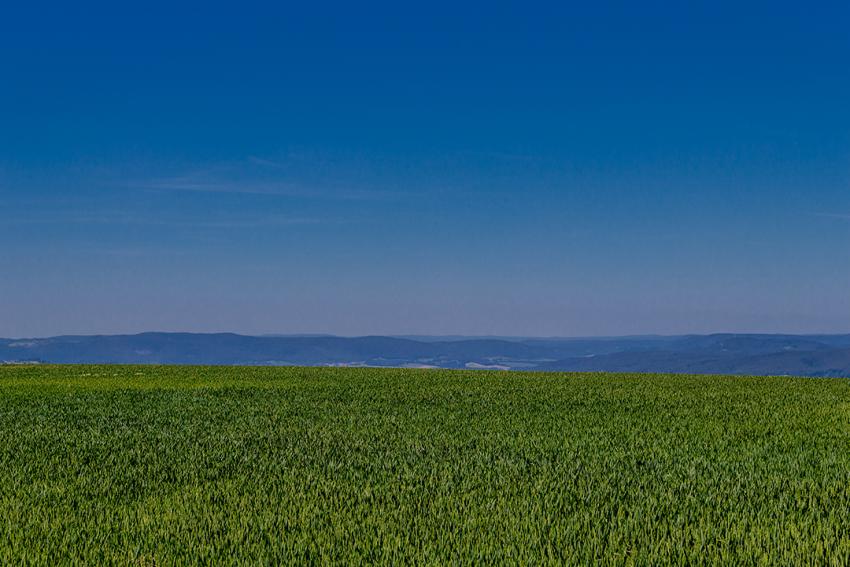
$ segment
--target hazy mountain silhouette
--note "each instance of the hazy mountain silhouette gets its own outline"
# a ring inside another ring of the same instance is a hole
[[[790,335],[734,334],[584,338],[450,337],[401,337],[373,336],[349,338],[324,335],[248,336],[235,334],[144,333],[133,335],[62,336],[32,339],[0,339],[0,362],[81,363],[260,365],[430,366],[445,368],[491,368],[545,370],[714,373],[730,374],[784,374],[814,376],[850,376],[850,335]]]

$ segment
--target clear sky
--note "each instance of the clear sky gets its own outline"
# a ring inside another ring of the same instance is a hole
[[[0,337],[158,330],[363,334],[438,333],[576,336],[729,331],[850,332],[850,4],[843,2],[708,2],[409,3],[331,2],[229,3],[12,3],[0,19]]]

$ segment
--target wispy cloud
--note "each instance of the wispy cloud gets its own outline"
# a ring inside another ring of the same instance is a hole
[[[216,194],[236,194],[307,199],[334,200],[389,200],[413,196],[410,192],[362,186],[354,181],[354,185],[342,183],[337,179],[315,180],[317,171],[321,177],[326,177],[327,164],[319,164],[304,171],[305,164],[301,163],[300,173],[290,170],[289,161],[280,161],[253,156],[242,160],[215,165],[174,176],[131,180],[123,184],[131,188],[156,191],[190,192]]]
[[[277,169],[283,169],[287,168],[287,164],[283,162],[274,160],[267,159],[255,156],[249,156],[248,161],[254,164],[270,168]]]
[[[167,191],[176,191],[214,193],[228,193],[299,197],[310,196],[306,192],[291,185],[280,183],[269,183],[250,181],[237,182],[233,181],[228,182],[220,181],[206,181],[189,176],[178,177],[129,182],[128,186],[134,188]]]
[[[141,181],[134,181],[127,184],[131,188],[162,191],[233,194],[286,197],[308,199],[337,200],[385,200],[399,197],[399,193],[388,191],[350,189],[346,188],[330,189],[308,189],[291,184],[250,181],[206,181],[185,177],[176,177]],[[404,196],[411,196],[409,192]]]

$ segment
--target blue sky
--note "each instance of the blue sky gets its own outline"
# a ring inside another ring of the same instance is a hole
[[[326,332],[339,334],[440,333],[576,336],[729,331],[850,332],[850,8],[846,2],[530,3],[411,3],[141,4],[84,2],[6,6],[0,26],[0,337],[172,330],[262,333]]]

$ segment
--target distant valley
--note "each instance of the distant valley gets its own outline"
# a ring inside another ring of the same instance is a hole
[[[0,361],[4,363],[98,363],[143,364],[353,366],[568,371],[665,372],[726,374],[828,376],[850,376],[850,335],[804,335],[730,334],[593,338],[447,337],[387,336],[341,337],[322,335],[283,336],[250,336],[234,334],[143,333],[131,335],[61,336],[48,338],[0,339]]]

